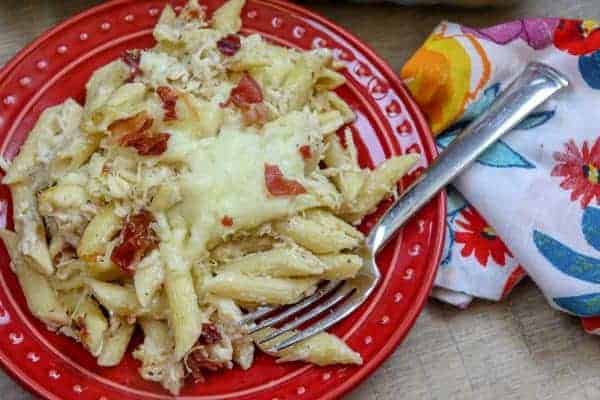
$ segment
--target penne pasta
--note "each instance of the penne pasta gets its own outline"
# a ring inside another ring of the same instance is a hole
[[[138,301],[142,307],[148,307],[157,293],[163,285],[165,280],[165,273],[163,264],[158,251],[154,251],[148,255],[137,265],[134,277],[134,286]]]
[[[18,246],[18,238],[16,234],[8,230],[0,229],[0,237],[4,243],[8,251],[11,258],[12,267],[16,274],[24,294],[29,309],[35,317],[41,320],[53,329],[69,323],[69,319],[63,306],[59,300],[55,291],[51,286],[47,278],[27,265],[27,261],[21,256]]]
[[[227,297],[240,302],[259,304],[272,304],[279,305],[295,303],[304,297],[314,292],[318,279],[314,278],[288,279],[280,278],[258,277],[247,276],[239,273],[231,272],[223,272],[211,278],[207,279],[204,287],[206,291],[221,297]]]
[[[67,309],[80,340],[91,354],[96,357],[100,355],[104,344],[104,336],[108,328],[108,323],[99,305],[84,292],[80,291],[72,291],[65,294],[61,298]]]
[[[87,226],[84,231],[77,249],[77,254],[79,258],[91,264],[101,261],[100,258],[105,255],[108,243],[117,235],[121,228],[122,222],[122,218],[117,215],[113,209],[109,207],[102,210],[93,218]]]
[[[332,255],[324,255],[320,256],[321,261],[326,265],[325,270],[321,277],[327,280],[342,280],[354,278],[358,273],[362,267],[363,263],[363,259],[359,256],[355,254],[336,254]]]
[[[141,308],[141,306],[138,301],[135,291],[133,287],[98,281],[89,278],[86,283],[95,299],[110,312],[123,317],[135,317]]]
[[[363,235],[350,225],[327,211],[319,210],[308,210],[304,216],[300,215],[294,216],[286,220],[280,221],[273,224],[273,229],[281,235],[289,237],[295,242],[317,254],[337,253],[346,249],[353,249],[359,246],[364,239]]]
[[[320,366],[324,366],[334,364],[349,364],[362,365],[362,360],[360,354],[352,350],[345,342],[333,335],[323,332],[316,335],[279,352],[274,352],[270,350],[272,346],[299,332],[292,330],[274,339],[258,345],[263,351],[278,358],[277,362],[307,361]],[[274,328],[265,328],[253,334],[253,338],[257,341],[273,332]]]
[[[141,362],[140,373],[143,378],[150,381],[158,382],[169,391],[173,393],[178,393],[182,385],[185,374],[183,364],[173,358],[174,343],[169,331],[167,322],[148,319],[141,319],[140,324],[144,333],[144,341],[133,353],[133,357]]]
[[[15,228],[19,236],[19,249],[31,267],[41,274],[48,276],[54,272],[54,267],[50,255],[46,237],[46,230],[39,213],[37,206],[37,202],[31,187],[23,183],[11,185],[11,192],[13,200]]]
[[[248,254],[253,253],[270,250],[276,242],[271,236],[249,236],[223,243],[211,250],[211,258],[220,262],[227,262],[244,256]]]
[[[385,161],[374,170],[369,172],[367,178],[356,199],[355,204],[351,207],[350,211],[344,213],[344,218],[350,221],[356,221],[373,211],[380,202],[395,191],[398,180],[405,175],[418,159],[419,155],[410,154],[403,156],[396,156]]]
[[[351,135],[346,135],[346,139],[347,149],[344,149],[337,135],[331,135],[326,139],[328,146],[325,152],[324,162],[327,166],[333,168],[336,173],[332,178],[342,195],[345,204],[352,204],[356,199],[359,193],[362,189],[365,183],[367,175],[366,171],[361,170],[355,155],[356,151]]]
[[[191,349],[200,336],[202,323],[206,322],[206,318],[202,313],[198,305],[198,300],[190,271],[176,271],[171,269],[167,269],[165,287],[170,311],[169,318],[174,333],[175,347],[174,352],[176,359],[182,359],[185,354]]]
[[[221,266],[220,271],[239,273],[250,275],[273,277],[287,277],[291,278],[321,275],[325,267],[319,259],[309,252],[297,247],[288,248],[284,247],[281,247],[270,250],[246,255]]]
[[[98,365],[105,367],[112,367],[118,365],[123,358],[135,329],[135,325],[127,323],[126,321],[115,317],[115,326],[111,326],[105,337],[102,349],[97,360]]]

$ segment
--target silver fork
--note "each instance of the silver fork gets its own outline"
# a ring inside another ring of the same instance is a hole
[[[325,330],[349,315],[365,301],[376,287],[380,279],[380,273],[376,263],[375,256],[402,225],[492,144],[521,121],[531,112],[559,90],[568,86],[568,81],[561,73],[542,63],[530,63],[505,91],[494,101],[490,108],[468,126],[435,161],[403,194],[382,217],[369,234],[361,251],[365,263],[356,278],[344,281],[331,281],[319,288],[316,292],[282,311],[278,312],[276,307],[263,307],[244,316],[242,323],[248,325],[250,334],[285,321],[296,315],[296,317],[268,335],[260,339],[258,343],[264,343],[284,334],[317,317],[329,310],[328,314],[296,334],[274,345],[271,350],[280,351]],[[300,312],[314,305],[304,313]],[[260,320],[271,314],[268,318]]]

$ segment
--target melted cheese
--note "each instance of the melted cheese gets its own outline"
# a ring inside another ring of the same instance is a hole
[[[169,144],[174,152],[185,148],[185,158],[190,169],[189,173],[183,174],[180,181],[183,200],[178,209],[187,222],[190,230],[189,254],[193,257],[201,256],[208,245],[237,230],[255,227],[267,221],[293,214],[305,208],[317,205],[317,195],[311,192],[309,179],[304,176],[304,161],[298,151],[299,147],[312,141],[311,136],[319,132],[317,118],[307,111],[292,113],[276,121],[265,125],[261,131],[248,130],[237,126],[225,126],[217,137],[199,140],[175,134]],[[267,191],[264,172],[266,163],[278,165],[285,177],[307,184],[308,193],[297,196],[272,196]],[[225,215],[233,219],[233,226],[227,227],[220,222]]]

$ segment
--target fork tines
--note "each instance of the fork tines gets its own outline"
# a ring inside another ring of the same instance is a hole
[[[356,287],[345,281],[330,281],[317,289],[314,293],[295,304],[286,308],[282,307],[262,307],[244,316],[242,323],[248,325],[250,334],[254,333],[284,321],[304,310],[312,306],[315,306],[257,341],[259,345],[270,341],[298,327],[304,323],[320,315],[326,311],[332,309],[355,291]],[[352,310],[355,302],[349,299],[332,313],[292,336],[272,346],[272,351],[279,351],[284,349],[321,332],[345,317],[350,312],[344,312],[345,309]],[[255,324],[252,324],[266,316],[270,316]]]

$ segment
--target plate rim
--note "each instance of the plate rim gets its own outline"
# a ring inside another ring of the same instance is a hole
[[[372,359],[360,366],[359,370],[342,384],[334,388],[322,397],[323,400],[331,400],[336,399],[349,392],[370,376],[398,347],[411,330],[417,318],[421,313],[429,296],[441,260],[445,238],[444,232],[446,211],[446,193],[445,188],[427,203],[436,205],[437,226],[432,228],[432,232],[440,230],[440,234],[432,237],[432,247],[434,251],[428,257],[434,265],[425,271],[422,286],[415,297],[414,306],[410,309],[401,323]],[[375,65],[386,78],[392,87],[400,96],[409,114],[418,126],[418,134],[424,146],[431,154],[433,160],[438,154],[431,130],[423,113],[401,80],[388,63],[375,52],[372,47],[344,28],[317,13],[302,6],[283,0],[251,0],[252,2],[276,6],[288,12],[293,12],[313,20],[341,36],[353,45]],[[58,32],[91,15],[117,5],[131,3],[133,0],[109,0],[75,14],[45,31],[18,51],[0,70],[0,83],[5,81],[18,64],[42,43]],[[13,380],[30,393],[50,399],[58,398],[50,393],[36,381],[31,378],[0,351],[0,368]],[[172,0],[164,0],[166,4]]]

